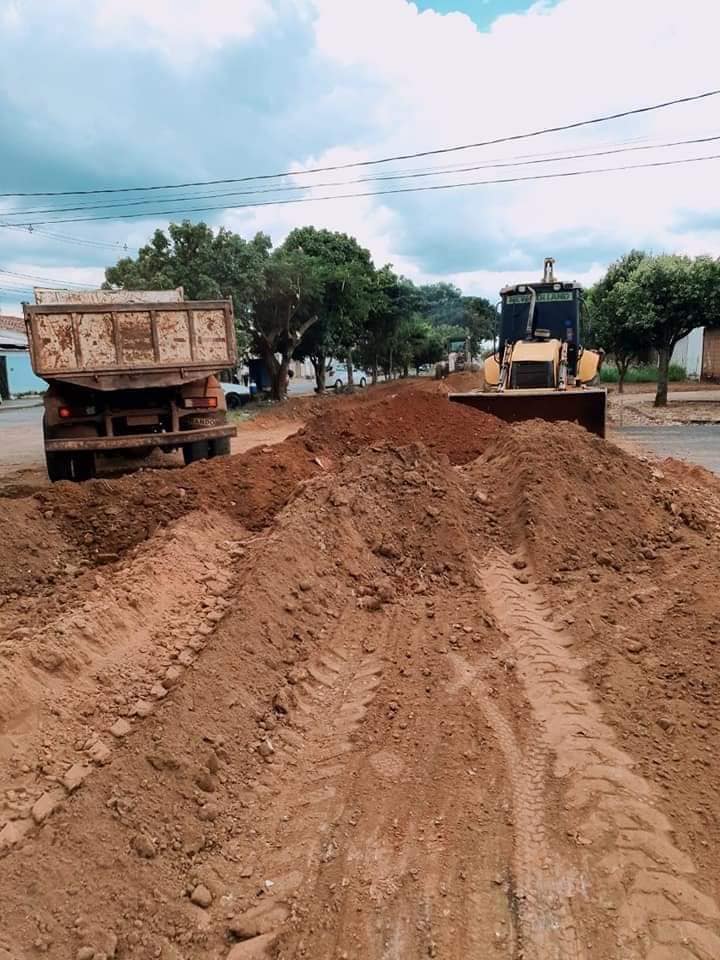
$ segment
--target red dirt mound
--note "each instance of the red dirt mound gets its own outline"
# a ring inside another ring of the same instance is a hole
[[[333,408],[310,422],[305,430],[301,432],[307,449],[329,453],[333,456],[359,453],[366,446],[381,442],[397,445],[420,441],[433,453],[447,455],[453,464],[467,463],[481,454],[490,440],[503,428],[499,420],[493,417],[450,402],[444,395],[408,390],[398,394],[391,394],[378,403]]]
[[[491,498],[502,533],[513,546],[522,544],[531,552],[540,573],[559,573],[596,565],[619,570],[673,544],[688,526],[701,531],[705,525],[695,505],[657,469],[573,424],[536,421],[519,424],[503,432],[485,455],[468,469]]]
[[[310,420],[307,427],[277,446],[255,449],[244,455],[196,464],[183,470],[145,470],[116,480],[101,479],[78,485],[63,482],[34,495],[39,525],[47,523],[52,542],[62,539],[79,548],[92,563],[112,562],[136,545],[151,537],[154,531],[193,510],[205,508],[224,511],[250,529],[263,529],[288,501],[299,484],[332,467],[343,456],[360,454],[371,445],[386,441],[393,447],[420,440],[435,454],[446,454],[455,465],[477,457],[503,426],[496,419],[449,402],[445,395],[406,388],[381,400],[344,398],[337,403],[321,404],[324,412]],[[17,542],[22,544],[23,514],[31,500],[0,500],[0,518],[16,526]],[[12,590],[32,590],[40,572],[31,567],[23,577],[12,576]],[[7,560],[8,568],[20,569],[24,551],[17,548]],[[0,592],[10,592],[2,582]]]

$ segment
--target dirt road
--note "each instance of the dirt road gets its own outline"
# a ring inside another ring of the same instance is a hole
[[[532,423],[511,427],[446,401],[441,384],[339,400],[282,443],[220,462],[42,491],[30,498],[0,499],[0,533],[6,548],[0,575],[0,952],[1,960],[141,958],[145,960],[417,960],[422,957],[524,960],[713,960],[720,955],[720,874],[717,809],[720,774],[714,760],[718,718],[717,600],[719,487],[712,477],[673,466],[664,473],[575,427]]]

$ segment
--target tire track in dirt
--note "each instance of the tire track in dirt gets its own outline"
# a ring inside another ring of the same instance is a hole
[[[586,955],[578,936],[575,922],[567,899],[575,892],[577,884],[569,869],[560,862],[547,837],[544,789],[549,758],[547,750],[538,745],[530,744],[523,750],[519,745],[510,725],[490,698],[482,694],[476,682],[474,692],[480,696],[481,706],[498,740],[508,768],[512,786],[515,833],[514,865],[515,871],[513,896],[517,902],[517,956],[527,960],[584,960]]]
[[[572,636],[553,622],[552,611],[531,585],[519,581],[509,556],[495,551],[477,570],[494,605],[496,616],[516,655],[518,670],[546,749],[553,753],[555,776],[564,780],[567,809],[577,820],[572,829],[586,854],[582,857],[590,895],[594,903],[610,903],[616,915],[614,956],[627,960],[713,960],[720,956],[720,911],[716,902],[689,880],[696,870],[690,858],[674,845],[671,825],[657,806],[657,789],[633,770],[634,760],[615,744],[615,738],[583,679],[584,662],[571,653]]]
[[[270,746],[272,753],[264,752],[268,770],[252,785],[258,797],[272,799],[272,813],[262,832],[265,842],[277,851],[265,860],[263,871],[274,878],[264,901],[234,919],[229,929],[229,937],[237,942],[227,960],[261,959],[275,955],[274,946],[287,923],[296,917],[295,898],[299,889],[325,864],[338,855],[332,839],[332,828],[344,810],[348,798],[338,791],[337,784],[356,748],[352,740],[381,682],[383,662],[379,655],[364,648],[360,640],[346,635],[343,644],[315,655],[294,678],[291,712],[287,722],[280,726]]]
[[[505,830],[507,782],[495,776],[499,754],[486,733],[485,715],[461,685],[451,683],[451,648],[465,649],[469,657],[478,656],[477,640],[456,622],[458,609],[465,609],[472,594],[443,594],[404,601],[382,625],[382,635],[371,638],[384,651],[385,671],[382,687],[355,739],[353,752],[337,780],[337,797],[326,806],[319,857],[313,860],[296,907],[296,916],[276,946],[278,960],[302,957],[391,958],[441,957],[451,960],[494,955],[505,956],[513,949],[512,923],[506,867],[510,852]],[[428,628],[427,603],[432,599],[433,626]]]

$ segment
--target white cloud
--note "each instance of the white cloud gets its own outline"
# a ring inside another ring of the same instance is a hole
[[[247,40],[273,20],[275,15],[271,0],[146,0],[93,0],[95,8],[95,25],[105,42],[137,48],[155,48],[170,60],[183,63],[232,42]]]
[[[442,280],[454,283],[467,295],[484,297],[494,303],[499,299],[499,292],[504,286],[516,283],[520,280],[540,280],[542,276],[542,263],[538,263],[529,269],[519,272],[515,270],[482,270],[440,275],[427,275],[422,278],[422,282],[434,282]],[[565,272],[563,279],[570,279],[578,282],[585,287],[590,286],[603,276],[607,264],[593,263],[589,269],[579,272],[574,272],[569,276]]]
[[[402,272],[404,266],[411,270],[416,269],[412,263],[405,263],[398,253],[403,226],[400,217],[389,207],[370,197],[354,200],[323,201],[317,198],[333,192],[317,185],[307,192],[308,202],[264,207],[246,210],[238,209],[228,211],[221,219],[223,224],[247,237],[258,231],[264,231],[272,237],[274,242],[281,242],[291,229],[311,223],[317,227],[347,233],[355,237],[359,243],[369,249],[378,266],[392,260],[397,270]],[[292,165],[295,171],[317,167],[336,165],[367,160],[367,155],[347,148],[335,148],[316,157],[310,157],[302,164]],[[330,181],[339,182],[343,174],[331,175],[295,176],[288,178],[288,184],[308,185]],[[355,186],[337,192],[356,192]]]
[[[465,16],[421,12],[405,0],[316,0],[315,43],[325,60],[382,85],[371,106],[379,136],[372,152],[382,155],[487,139],[604,114],[716,88],[716,38],[720,31],[720,4],[715,0],[633,0],[563,0],[557,4],[537,3],[524,13],[502,16],[484,33]],[[596,249],[622,251],[631,246],[720,253],[716,234],[678,233],[673,226],[678,212],[705,213],[720,170],[720,160],[693,165],[500,186],[485,186],[438,194],[436,203],[424,199],[422,209],[437,211],[439,229],[451,234],[453,219],[462,224],[468,247],[508,249],[521,261],[523,252],[552,253],[554,242],[587,265]],[[662,141],[717,134],[718,97],[583,130],[421,161],[438,163],[483,161],[551,150],[591,149],[601,141]],[[720,144],[649,151],[588,160],[465,174],[461,179],[516,176],[720,153]],[[478,276],[488,276],[478,253]],[[475,241],[467,228],[474,222],[478,230]]]
[[[97,0],[56,0],[49,27],[39,0],[0,0],[0,22],[26,23],[31,7],[37,16],[32,30],[62,29],[94,47],[104,43],[120,50],[141,48],[184,71],[202,61],[215,64],[215,51],[240,42],[247,45],[234,56],[234,66],[244,68],[243,55],[262,30],[280,25],[286,32],[282,64],[294,79],[294,98],[282,99],[262,88],[233,86],[228,71],[228,126],[241,116],[243,136],[267,146],[263,159],[244,160],[243,150],[228,150],[219,130],[219,153],[188,152],[201,157],[196,176],[173,175],[174,157],[167,157],[167,180],[240,175],[292,166],[287,157],[295,157],[298,168],[372,158],[513,134],[711,89],[717,85],[716,39],[720,32],[720,1],[709,0],[563,0],[537,3],[524,13],[501,16],[484,32],[462,13],[421,12],[408,0]],[[447,278],[492,299],[505,282],[535,276],[545,255],[557,256],[559,274],[587,282],[598,275],[606,261],[634,246],[653,250],[720,254],[720,230],[699,225],[715,197],[720,160],[702,164],[518,184],[492,185],[444,192],[330,201],[316,199],[333,189],[314,187],[311,203],[229,211],[216,219],[246,235],[263,228],[279,243],[291,228],[309,223],[354,234],[371,251],[376,263],[393,262],[397,270],[419,281]],[[628,142],[638,144],[720,133],[717,120],[720,97],[568,133],[403,163],[400,168],[476,164]],[[490,179],[720,152],[716,144],[461,174],[458,179]],[[157,141],[139,145],[132,134],[137,116],[150,115],[150,106],[120,92],[112,106],[128,166],[145,150],[158,153]],[[85,102],[79,93],[62,116],[62,130],[79,123],[93,137],[93,89]],[[150,225],[125,221],[107,226],[107,238],[145,243]],[[312,178],[317,183],[391,172],[389,166]],[[199,101],[204,89],[199,69],[187,73],[197,84]],[[338,193],[384,188],[371,184],[338,189]],[[267,118],[247,109],[260,96]],[[33,253],[23,245],[12,257],[28,261]],[[80,223],[66,229],[84,236],[91,227]],[[301,144],[322,142],[314,157]],[[337,110],[337,135],[330,110]],[[286,160],[277,158],[286,143]]]
[[[0,28],[9,31],[18,28],[21,24],[21,16],[20,7],[17,0],[11,0],[1,5],[0,6]]]
[[[3,262],[0,274],[0,314],[22,316],[22,302],[33,302],[32,287],[82,284],[88,288],[98,288],[104,280],[104,268],[76,266],[72,264],[51,266],[30,261]]]

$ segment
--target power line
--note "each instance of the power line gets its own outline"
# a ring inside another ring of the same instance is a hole
[[[108,241],[92,240],[94,239],[76,237],[61,233],[52,232],[39,229],[34,225],[0,222],[0,228],[20,231],[29,235],[60,241],[67,243],[74,243],[81,246],[100,248],[110,248],[116,250],[128,251],[130,246],[126,243]]]
[[[88,285],[76,281],[66,280],[55,278],[51,278],[33,275],[6,270],[0,267],[0,282],[6,277],[14,279],[28,280],[46,283],[61,284],[63,287],[68,286],[83,288]]]
[[[65,191],[0,193],[1,198],[29,197],[73,196],[178,189],[193,187],[219,185],[280,178],[378,165],[398,161],[405,161],[430,156],[435,156],[522,140],[584,127],[659,110],[672,106],[703,100],[720,94],[720,88],[698,94],[674,99],[646,106],[634,108],[593,118],[467,144],[431,149],[380,158],[312,168],[300,171],[286,171],[281,173],[261,174],[236,178],[228,178],[170,184],[135,187],[122,187]]]
[[[570,171],[486,180],[467,181],[449,184],[438,184],[416,187],[399,187],[387,190],[308,197],[291,198],[233,205],[233,210],[334,200],[375,197],[391,195],[447,190],[468,187],[566,178],[639,169],[656,168],[720,159],[720,154],[706,156],[619,166]],[[110,220],[165,217],[178,214],[199,213],[228,209],[228,204],[203,207],[167,210],[146,211],[139,213],[119,214],[88,217],[65,218],[43,221],[44,224],[90,222]]]
[[[27,216],[44,214],[142,206],[159,202],[182,203],[198,200],[241,197],[311,189],[322,189],[368,183],[418,179],[464,173],[485,169],[498,169],[561,162],[634,152],[701,144],[720,140],[720,134],[698,138],[673,141],[657,144],[626,146],[597,151],[546,157],[541,159],[515,160],[504,162],[493,162],[456,168],[451,170],[431,170],[407,173],[398,173],[373,177],[366,177],[340,181],[272,187],[253,190],[190,195],[185,197],[162,198],[162,200],[147,199],[113,202],[105,202],[66,207],[55,207],[9,212],[0,210],[0,215]]]

